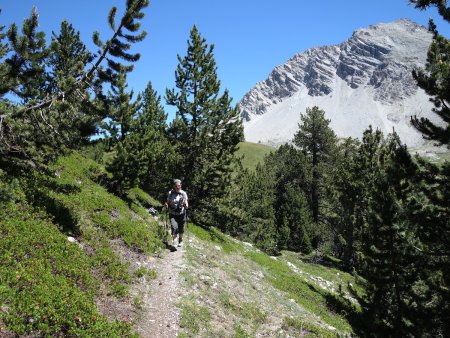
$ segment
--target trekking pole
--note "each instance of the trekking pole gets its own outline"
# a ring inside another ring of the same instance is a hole
[[[185,228],[186,235],[186,239],[188,243],[189,238],[188,225],[188,208],[186,208],[186,217],[185,224],[186,230]]]
[[[165,215],[166,217],[163,216],[163,220],[164,228],[165,233],[167,234],[167,230],[168,226],[167,222],[167,207],[165,207],[165,211],[163,215]]]
[[[166,225],[167,223],[166,236],[169,231],[170,231],[170,236],[172,236],[172,227],[170,223],[170,219],[168,209],[166,211]]]

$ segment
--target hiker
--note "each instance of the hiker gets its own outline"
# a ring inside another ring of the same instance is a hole
[[[175,241],[178,236],[178,247],[181,246],[184,229],[186,221],[186,211],[188,207],[188,198],[186,192],[181,189],[181,181],[178,179],[173,179],[174,187],[169,191],[165,205],[168,210],[171,227],[171,232],[173,240],[173,245],[175,245]]]

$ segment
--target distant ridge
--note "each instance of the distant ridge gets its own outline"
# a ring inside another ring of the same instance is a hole
[[[424,68],[427,51],[433,37],[426,28],[406,19],[402,19],[391,23],[383,23],[356,30],[349,39],[338,45],[313,48],[297,54],[283,64],[276,67],[265,81],[260,82],[243,97],[239,104],[244,123],[246,141],[277,145],[290,141],[297,130],[300,119],[300,113],[304,113],[307,107],[318,106],[326,112],[326,117],[331,120],[331,126],[338,136],[361,138],[363,131],[370,125],[381,130],[386,134],[395,129],[403,142],[414,148],[423,150],[428,146],[417,131],[410,125],[410,115],[425,116],[435,120],[431,113],[432,105],[424,91],[417,87],[411,73],[413,69]]]

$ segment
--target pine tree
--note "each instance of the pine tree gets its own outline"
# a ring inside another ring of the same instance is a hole
[[[150,193],[163,199],[165,195],[167,187],[170,183],[176,157],[175,149],[170,143],[167,133],[167,127],[166,120],[167,116],[160,102],[162,100],[149,82],[141,97],[141,108],[137,113],[135,119],[131,122],[129,132],[123,141],[118,142],[117,153],[112,163],[109,168],[113,174],[116,181],[118,190],[123,192],[132,187],[138,186]]]
[[[46,97],[47,73],[46,75],[45,64],[49,51],[46,46],[45,33],[38,31],[38,15],[36,7],[34,7],[30,16],[23,21],[22,34],[18,33],[18,28],[16,24],[12,24],[8,31],[8,36],[13,53],[5,62],[9,65],[12,73],[10,76],[16,78],[17,82],[17,86],[11,90],[21,99],[23,104],[26,104]]]
[[[366,289],[366,301],[363,305],[364,318],[368,318],[366,334],[377,336],[411,336],[417,334],[421,337],[422,328],[416,309],[416,291],[421,283],[418,272],[421,260],[420,251],[417,250],[418,240],[415,227],[408,216],[408,201],[414,188],[413,179],[417,171],[417,167],[407,150],[406,146],[400,144],[398,136],[394,134],[384,141],[366,134],[368,141],[365,146],[368,150],[367,163],[372,168],[366,184],[368,186],[367,223],[363,230],[362,243],[362,251],[363,257],[360,263],[360,271],[367,282]],[[379,146],[373,147],[378,142]]]
[[[168,104],[177,107],[176,118],[171,125],[170,131],[177,148],[179,154],[182,159],[178,165],[178,176],[182,179],[190,194],[190,204],[196,212],[193,216],[208,223],[208,213],[213,207],[213,199],[223,195],[231,177],[231,165],[236,159],[234,154],[243,136],[242,124],[237,107],[231,107],[231,100],[226,89],[219,97],[220,83],[217,77],[217,69],[213,54],[213,45],[208,45],[195,26],[191,30],[186,57],[177,56],[179,62],[176,72],[175,84],[177,89],[166,90],[166,99]]]
[[[286,144],[281,146],[274,152],[265,157],[263,170],[273,172],[275,195],[275,213],[277,230],[278,246],[281,248],[308,253],[311,249],[311,238],[314,238],[316,234],[313,226],[312,228],[311,211],[307,197],[309,177],[310,168],[303,153],[291,145]]]
[[[243,204],[250,216],[246,230],[251,241],[255,243],[258,247],[267,253],[273,255],[278,253],[278,236],[275,221],[275,188],[276,180],[274,176],[275,172],[271,170],[267,170],[268,167],[258,164],[253,174],[251,174]]]
[[[311,170],[311,179],[309,189],[309,198],[312,214],[312,220],[316,225],[325,224],[324,209],[326,203],[325,194],[325,189],[330,171],[333,166],[335,150],[337,139],[333,131],[329,126],[330,120],[325,119],[325,112],[316,107],[306,109],[306,114],[301,116],[301,121],[298,132],[294,135],[294,143],[305,155],[310,166]],[[316,245],[321,239],[317,236],[315,239]]]
[[[85,65],[89,63],[93,60],[93,56],[88,50],[80,38],[80,33],[71,24],[64,20],[61,24],[59,33],[52,32],[52,40],[47,65],[49,69],[47,91],[52,95],[57,95],[60,93],[69,93],[65,97],[63,101],[53,103],[51,115],[56,119],[62,121],[57,126],[59,134],[66,140],[66,145],[71,148],[76,148],[89,142],[89,137],[95,133],[100,122],[103,116],[98,112],[94,103],[88,98],[92,95],[89,90],[79,90],[75,92],[71,92],[70,90],[84,74]]]
[[[422,133],[425,138],[437,141],[441,144],[445,144],[450,147],[450,45],[450,41],[446,38],[438,33],[436,25],[430,20],[429,25],[429,29],[433,34],[433,39],[427,55],[427,62],[424,70],[415,70],[412,75],[416,80],[419,87],[425,90],[427,94],[431,96],[430,100],[434,103],[434,107],[433,112],[439,116],[444,123],[444,126],[440,126],[432,122],[426,118],[418,118],[415,116],[411,119],[414,126]],[[415,7],[423,10],[429,7],[433,6],[437,7],[439,13],[446,21],[450,23],[450,7],[447,7],[447,1],[441,0],[409,0]]]
[[[6,40],[7,38],[7,33],[4,32],[6,26],[0,26],[0,60],[3,60],[0,64],[0,77],[2,80],[0,84],[0,98],[2,98],[4,94],[10,91],[14,86],[14,79],[9,75],[12,73],[8,64],[4,62],[3,58],[4,59],[10,50],[10,48]],[[1,14],[1,9],[0,12]]]
[[[141,106],[140,98],[138,98],[133,101],[134,91],[127,92],[126,90],[128,86],[127,81],[126,73],[121,72],[117,74],[116,80],[112,83],[107,102],[107,106],[109,111],[108,118],[102,125],[105,131],[106,137],[110,146],[114,146],[118,141],[123,142],[130,131],[131,126],[136,115]]]
[[[95,129],[94,125],[98,118],[99,111],[94,105],[89,112],[94,116],[86,117],[84,106],[88,102],[104,98],[102,83],[115,81],[118,70],[129,71],[132,65],[123,65],[120,61],[134,62],[139,58],[139,54],[128,54],[132,42],[141,41],[145,36],[145,32],[137,33],[140,28],[139,20],[143,18],[142,9],[148,5],[148,0],[128,0],[126,6],[125,12],[117,27],[115,23],[116,8],[110,12],[109,22],[114,32],[113,37],[104,44],[100,41],[98,33],[94,35],[97,45],[101,48],[93,65],[87,64],[89,57],[82,59],[86,64],[72,64],[72,71],[76,72],[84,67],[82,74],[70,74],[65,81],[50,76],[48,72],[50,67],[49,54],[50,50],[45,46],[45,34],[37,31],[38,23],[37,9],[34,9],[29,19],[25,19],[20,35],[16,24],[11,25],[8,31],[10,53],[0,69],[6,72],[4,85],[0,94],[16,94],[22,101],[20,105],[14,105],[8,99],[1,102],[0,123],[0,168],[17,172],[16,167],[28,168],[38,166],[42,167],[68,148],[73,148],[86,139],[88,134]],[[69,36],[73,36],[72,47],[76,47],[76,35],[67,25],[67,31],[64,40],[70,43]],[[55,41],[53,55],[63,57]],[[100,66],[103,60],[107,60],[109,66],[104,69]],[[61,60],[52,59],[52,62],[62,64]],[[70,128],[79,122],[79,126]]]
[[[362,158],[366,156],[362,147],[357,140],[349,138],[344,141],[338,148],[338,159],[335,172],[333,185],[328,190],[332,201],[333,209],[332,215],[329,216],[336,232],[335,243],[336,246],[335,251],[342,260],[347,271],[352,271],[356,263],[357,253],[359,245],[358,236],[363,228],[365,211],[367,207],[366,198],[367,177],[364,173],[368,169],[364,168]],[[368,135],[372,136],[372,132],[370,128],[364,135],[364,142],[367,142]]]
[[[450,335],[450,324],[448,320],[450,316],[450,202],[450,164],[447,160],[443,165],[433,165],[421,159],[420,164],[420,174],[417,178],[417,184],[419,188],[412,200],[410,208],[414,220],[418,225],[418,234],[423,246],[423,253],[428,264],[423,268],[422,277],[428,289],[427,295],[422,302],[422,311],[429,325],[429,332],[439,335],[446,336]],[[429,49],[425,69],[412,73],[418,85],[429,94],[434,105],[433,111],[442,121],[442,125],[437,125],[426,119],[412,118],[413,125],[422,133],[424,137],[450,147],[450,40],[439,34],[435,24],[430,20],[429,29],[433,34],[433,40]],[[445,0],[410,0],[415,7],[422,10],[431,7],[436,7],[444,20],[450,23],[450,8]]]
[[[142,172],[139,178],[140,185],[142,188],[155,196],[159,196],[162,200],[166,198],[167,188],[170,184],[175,165],[178,159],[175,147],[171,144],[167,129],[167,114],[161,104],[161,98],[153,88],[149,82],[142,96],[142,110],[138,112],[138,116],[132,128],[132,133],[142,140],[143,144],[144,163]]]
[[[420,293],[416,296],[417,312],[417,317],[421,320],[424,331],[433,336],[448,336],[450,332],[450,324],[448,320],[450,313],[450,166],[447,162],[442,167],[432,164],[421,158],[417,158],[418,162],[418,172],[414,178],[415,188],[410,197],[407,206],[410,222],[415,225],[416,233],[420,241],[417,247],[421,254],[422,262],[419,273],[422,283],[419,289]]]

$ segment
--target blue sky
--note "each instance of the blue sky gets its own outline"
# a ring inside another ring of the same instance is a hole
[[[190,29],[195,24],[208,43],[215,45],[215,57],[222,89],[227,88],[236,103],[259,81],[266,79],[273,68],[284,62],[297,53],[313,47],[340,43],[350,37],[354,30],[381,22],[389,22],[402,18],[406,18],[426,26],[430,17],[434,19],[441,33],[450,37],[450,24],[443,22],[435,10],[420,11],[416,9],[405,0],[324,0],[320,1],[292,0],[229,0],[225,1],[203,0],[153,0],[145,11],[146,15],[143,21],[143,27],[148,33],[147,38],[133,49],[141,53],[141,60],[137,63],[134,71],[129,77],[129,87],[137,91],[142,91],[150,80],[158,93],[164,98],[166,88],[174,87],[174,74],[177,64],[177,54],[185,55]],[[125,0],[0,0],[0,24],[5,25],[15,22],[20,25],[23,19],[29,15],[34,5],[37,5],[40,21],[40,29],[50,37],[52,31],[58,32],[61,20],[66,19],[79,31],[84,42],[93,50],[91,40],[92,32],[98,30],[105,41],[110,35],[106,19],[110,8],[114,5],[123,10]]]

